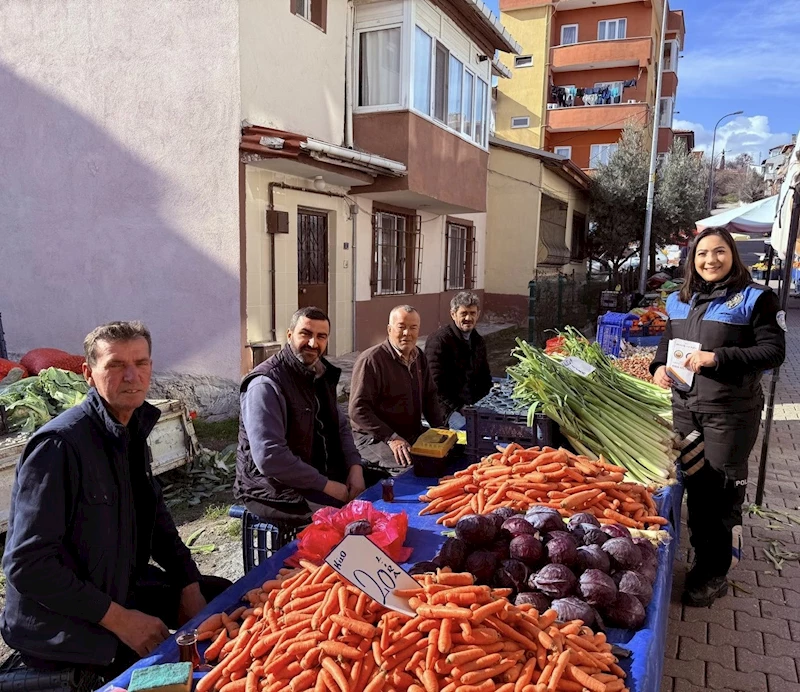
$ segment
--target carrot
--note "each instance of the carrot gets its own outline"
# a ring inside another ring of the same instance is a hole
[[[625,515],[611,509],[605,509],[603,514],[606,518],[610,519],[630,528],[639,528],[641,527],[640,523],[633,520]]]
[[[332,658],[326,656],[321,659],[321,664],[324,671],[327,671],[338,686],[341,692],[350,692],[350,685],[342,669]]]
[[[246,678],[241,678],[223,685],[220,692],[245,692],[246,686]]]
[[[547,684],[547,690],[557,690],[561,679],[565,671],[570,659],[570,651],[565,649],[558,657],[555,666]]]
[[[603,683],[593,678],[577,667],[571,664],[567,664],[567,670],[569,671],[569,675],[576,681],[592,692],[606,692],[606,685]]]
[[[222,628],[219,635],[211,645],[205,650],[205,660],[208,661],[216,660],[219,656],[223,647],[228,642],[228,634],[227,629]]]
[[[219,613],[210,616],[199,625],[197,629],[198,633],[199,634],[216,631],[223,627],[221,614]]]
[[[506,659],[499,663],[487,669],[469,672],[462,676],[461,681],[467,685],[476,684],[492,678],[501,675],[515,665],[515,661]]]
[[[472,615],[472,622],[477,625],[490,615],[500,612],[505,606],[507,603],[500,599],[482,606],[475,610]]]

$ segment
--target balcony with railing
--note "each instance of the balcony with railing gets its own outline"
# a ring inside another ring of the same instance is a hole
[[[633,66],[644,68],[649,67],[653,50],[653,39],[649,37],[639,37],[613,40],[589,41],[552,47],[550,57],[551,67],[554,72],[559,72]]]
[[[602,130],[621,129],[630,121],[640,124],[646,124],[650,105],[642,102],[628,103],[621,102],[591,106],[577,106],[552,108],[547,111],[546,127],[549,132],[564,132],[590,130]]]

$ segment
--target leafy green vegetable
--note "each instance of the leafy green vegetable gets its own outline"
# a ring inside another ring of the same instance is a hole
[[[6,408],[10,431],[33,432],[57,415],[82,402],[88,392],[88,385],[83,377],[74,373],[50,367],[37,376],[25,378],[0,388],[0,404]]]

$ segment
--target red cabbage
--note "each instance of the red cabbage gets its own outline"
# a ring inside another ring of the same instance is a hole
[[[653,590],[652,586],[644,576],[636,572],[630,571],[624,571],[621,575],[618,585],[619,591],[623,593],[627,593],[638,598],[642,604],[645,609],[653,597]]]
[[[567,622],[574,620],[581,620],[586,625],[590,627],[594,624],[594,609],[580,598],[572,596],[565,598],[554,600],[550,607],[558,613],[558,621]]]
[[[539,613],[543,613],[550,608],[551,599],[544,594],[539,592],[524,592],[517,595],[515,601],[515,605],[518,606],[525,604],[531,604]]]
[[[607,607],[614,603],[617,596],[617,587],[612,579],[608,575],[601,571],[596,569],[589,569],[582,574],[579,581],[579,591],[588,604],[601,607]]]
[[[469,553],[469,548],[468,544],[459,538],[449,537],[445,541],[440,550],[438,555],[439,561],[444,566],[450,567],[455,572],[460,572],[463,568],[464,564]]]
[[[570,566],[575,565],[577,558],[577,544],[571,535],[566,532],[561,531],[549,533],[545,549],[550,563],[555,563]]]
[[[514,516],[504,521],[502,525],[502,530],[510,533],[512,537],[524,534],[534,535],[536,533],[536,529],[522,516]]]
[[[599,546],[606,542],[611,537],[600,528],[592,527],[588,527],[584,529],[583,541],[584,545],[597,545]]]
[[[580,512],[570,516],[567,526],[571,532],[576,527],[585,524],[591,525],[599,528],[600,524],[596,517],[592,514],[587,512]]]
[[[609,555],[604,552],[600,546],[594,545],[582,546],[577,549],[576,565],[575,569],[579,574],[589,569],[593,569],[598,570],[606,574],[610,572],[611,565]]]
[[[509,559],[502,562],[496,574],[496,582],[501,587],[507,587],[519,591],[525,588],[527,580],[529,576],[529,570],[520,560]]]
[[[487,515],[466,515],[459,519],[455,527],[455,536],[470,545],[484,545],[492,542],[497,534],[498,529],[493,519]]]
[[[637,630],[644,624],[646,617],[645,610],[638,598],[629,594],[623,592],[619,592],[613,604],[604,611],[605,618],[611,625],[631,630]]]
[[[630,538],[630,531],[625,527],[619,524],[610,524],[602,526],[602,529],[606,534],[612,538]]]
[[[537,530],[544,533],[550,531],[564,530],[565,526],[560,514],[554,509],[548,507],[534,506],[528,512],[525,517],[533,526]]]
[[[543,554],[543,549],[542,544],[534,535],[521,534],[512,539],[509,546],[509,554],[512,559],[519,560],[528,565],[532,566],[540,560]]]
[[[604,543],[601,547],[610,556],[612,565],[615,569],[622,571],[629,570],[637,570],[641,564],[641,554],[638,547],[629,538],[612,538]]]
[[[496,569],[498,562],[497,557],[491,552],[484,550],[479,550],[469,555],[466,560],[465,565],[465,570],[473,574],[477,583],[482,584],[488,584],[492,578]]]
[[[563,598],[574,593],[577,585],[577,579],[570,569],[566,565],[560,564],[550,564],[543,567],[533,578],[533,582],[535,587],[546,595],[556,598]]]

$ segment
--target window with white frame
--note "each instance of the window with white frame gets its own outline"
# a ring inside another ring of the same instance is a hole
[[[451,128],[457,131],[461,131],[462,111],[462,96],[464,67],[463,63],[450,54],[448,81],[448,106],[447,125]]]
[[[359,77],[358,81],[359,97],[358,102],[359,106],[387,106],[400,104],[401,68],[401,27],[394,27],[375,30],[363,31],[359,34]]]
[[[434,39],[420,27],[416,25],[414,45],[414,80],[412,106],[415,110],[435,119],[449,128],[471,139],[481,146],[486,146],[489,89],[487,83],[468,69],[464,62],[455,55],[441,42]]]
[[[576,44],[578,41],[578,24],[571,24],[561,26],[561,36],[560,45],[567,45]]]
[[[511,128],[513,129],[526,128],[530,126],[530,117],[526,116],[520,116],[518,117],[512,117],[511,122]]]
[[[554,149],[554,153],[558,155],[563,156],[567,158],[571,158],[572,152],[572,146],[555,146]]]
[[[673,121],[673,112],[674,102],[672,97],[663,97],[660,99],[659,114],[659,127],[671,128]]]
[[[431,81],[432,53],[433,39],[419,27],[415,27],[414,70],[413,77],[414,83],[412,104],[415,109],[429,115],[431,107]]]
[[[418,216],[405,215],[377,210],[372,214],[373,230],[373,258],[371,275],[372,295],[411,294],[417,292],[420,282],[420,270],[422,259],[422,237],[420,231],[420,220]]]
[[[664,71],[668,71],[677,72],[678,66],[679,45],[677,40],[670,40],[665,43],[664,55],[663,59],[664,61]]]
[[[458,290],[475,288],[475,262],[476,258],[475,245],[475,231],[474,226],[448,220],[446,225],[445,244],[445,290]]]
[[[613,143],[611,144],[592,144],[590,150],[590,162],[589,167],[593,169],[598,167],[601,165],[608,165],[611,158],[618,148],[618,143]]]
[[[515,68],[525,68],[533,66],[533,57],[530,55],[523,56],[516,56],[514,64]]]
[[[598,40],[616,40],[626,38],[626,28],[627,22],[625,18],[620,19],[606,20],[598,22]]]

